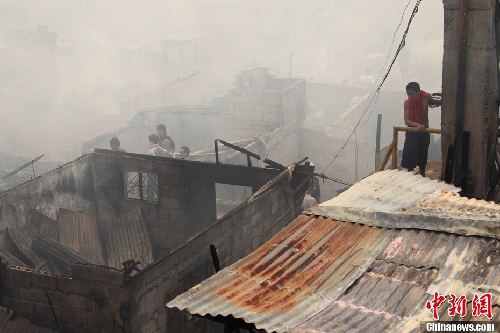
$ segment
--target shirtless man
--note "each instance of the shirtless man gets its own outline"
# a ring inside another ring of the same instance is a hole
[[[171,137],[167,135],[166,126],[163,124],[159,124],[156,128],[156,132],[160,139],[159,144],[159,146],[163,148],[168,152],[167,156],[171,156],[173,153],[175,149],[175,143]]]

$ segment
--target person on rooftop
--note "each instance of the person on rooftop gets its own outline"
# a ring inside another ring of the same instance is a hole
[[[440,105],[441,101],[435,99],[428,93],[420,89],[420,85],[416,82],[409,82],[406,87],[408,99],[404,101],[404,118],[405,124],[409,127],[417,128],[417,132],[406,132],[405,140],[402,157],[401,166],[411,173],[417,165],[421,174],[424,178],[428,155],[428,150],[430,142],[430,134],[424,131],[429,127],[428,110],[429,104],[435,104]]]
[[[109,142],[111,150],[113,151],[117,151],[126,152],[125,150],[120,148],[120,142],[118,138],[118,137],[114,136],[116,137],[112,137]]]
[[[163,157],[168,156],[166,150],[159,146],[159,136],[156,134],[152,134],[148,136],[149,144],[149,149],[148,154],[150,155]]]
[[[190,151],[189,147],[185,146],[182,146],[179,151],[179,158],[182,160],[188,160],[188,157],[190,153]]]
[[[168,156],[172,156],[174,152],[175,148],[175,143],[173,139],[167,134],[166,127],[164,124],[160,124],[156,126],[156,133],[159,137],[159,146],[166,150],[168,153],[167,157]]]

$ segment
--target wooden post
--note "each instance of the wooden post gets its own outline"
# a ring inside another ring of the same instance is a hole
[[[386,165],[393,150],[394,141],[392,141],[384,158],[378,170],[379,171],[383,171]]]
[[[215,142],[215,148],[216,162],[217,166],[219,164],[219,160],[218,149],[218,144],[216,139]]]
[[[398,131],[395,126],[393,130],[393,144],[392,163],[392,170],[396,169],[397,167],[397,156],[398,138]]]
[[[381,156],[380,151],[380,144],[381,130],[381,126],[382,114],[378,114],[377,127],[376,134],[376,138],[375,157],[375,170],[379,169]]]

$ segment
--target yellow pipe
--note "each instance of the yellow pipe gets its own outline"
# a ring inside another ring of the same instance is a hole
[[[394,126],[393,133],[393,142],[394,144],[392,158],[392,168],[393,170],[397,168],[397,151],[398,133],[399,131],[410,132],[420,132],[416,127]],[[441,134],[441,129],[430,128],[426,128],[423,132],[424,133],[432,133]]]
[[[415,127],[397,126],[395,126],[394,129],[395,131],[414,132],[419,132],[417,128]],[[424,132],[425,133],[432,133],[441,134],[441,129],[431,128],[426,128]]]

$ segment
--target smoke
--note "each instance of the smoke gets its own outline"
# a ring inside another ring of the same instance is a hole
[[[278,76],[304,77],[308,82],[359,85],[361,75],[378,77],[389,51],[394,31],[401,18],[406,3],[391,0],[371,1],[338,0],[334,1],[265,0],[148,0],[144,1],[116,0],[99,1],[95,0],[2,0],[0,4],[0,135],[0,151],[29,155],[45,154],[50,159],[62,161],[74,158],[79,146],[83,142],[126,123],[133,115],[122,112],[123,104],[197,70],[202,72],[202,92],[205,100],[232,88],[235,76],[248,66],[267,66]],[[386,84],[389,89],[402,89],[407,81],[419,81],[425,90],[440,91],[442,53],[443,13],[442,2],[423,2],[407,39],[407,44]],[[402,34],[396,34],[396,47]]]

